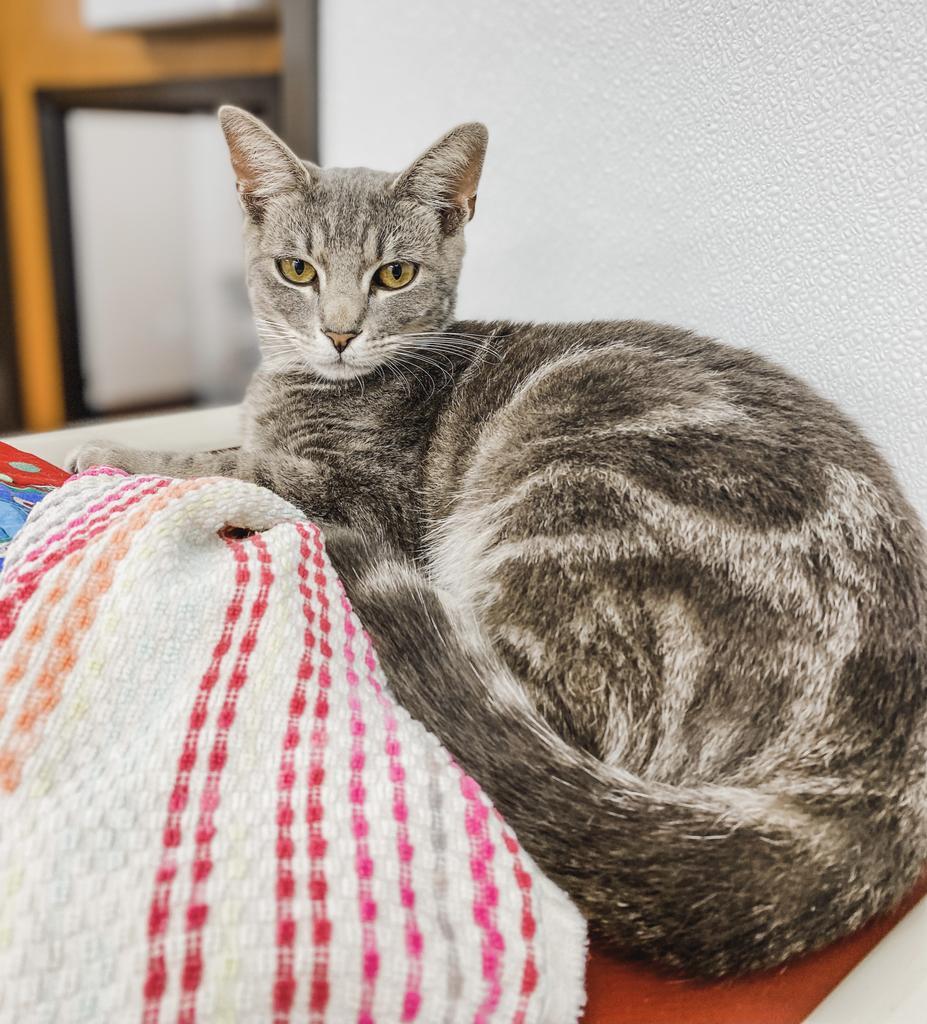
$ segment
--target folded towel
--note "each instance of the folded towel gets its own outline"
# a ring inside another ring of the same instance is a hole
[[[538,871],[474,780],[459,770],[438,742],[393,702],[368,637],[353,614],[326,555],[322,533],[287,502],[254,485],[226,479],[177,480],[96,470],[73,479],[40,502],[10,547],[0,585],[0,1020],[13,1022],[299,1022],[575,1022],[583,999],[586,926],[568,898]]]

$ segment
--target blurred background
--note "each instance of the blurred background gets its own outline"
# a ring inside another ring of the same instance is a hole
[[[910,496],[927,515],[927,6],[920,0],[691,0],[518,0],[514,2],[407,0],[400,6],[356,0],[0,0],[0,140],[3,200],[0,221],[0,429],[44,429],[87,417],[237,399],[256,358],[239,256],[240,221],[230,171],[212,112],[221,101],[237,102],[268,120],[300,154],[328,163],[400,168],[453,123],[477,117],[487,122],[491,139],[460,295],[460,315],[533,319],[647,318],[678,323],[763,352],[806,378],[860,420],[896,466]]]
[[[258,357],[243,279],[240,212],[224,143],[214,113],[221,102],[238,102],[283,131],[284,112],[296,126],[286,133],[307,155],[316,156],[317,56],[315,4],[253,0],[0,0],[0,147],[3,176],[3,228],[0,239],[0,429],[44,429],[89,418],[238,400]],[[284,78],[285,33],[298,53],[296,68]]]

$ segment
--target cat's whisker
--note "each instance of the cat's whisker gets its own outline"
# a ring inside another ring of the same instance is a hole
[[[438,342],[426,345],[426,349],[431,352],[445,352],[473,357],[478,354],[483,354],[488,358],[501,359],[501,353],[488,348],[477,347],[470,349],[457,343],[453,342],[438,341]]]
[[[422,380],[414,364],[406,359],[406,357],[397,353],[388,363],[398,370],[401,378],[408,383],[409,382],[402,370],[407,370],[412,379],[414,379],[419,388],[424,386]],[[421,367],[419,368],[431,379],[429,374]],[[411,384],[407,396],[411,398]],[[432,378],[432,386],[434,382]]]
[[[261,339],[274,340],[272,339],[285,340],[295,340],[297,336],[293,332],[279,328],[270,328],[258,326],[255,331]]]
[[[281,348],[288,347],[293,347],[295,339],[289,337],[273,335],[259,335],[260,340],[267,347]]]
[[[291,358],[297,354],[295,346],[290,343],[278,342],[271,342],[263,346],[264,351],[271,354],[284,355]]]
[[[509,336],[506,334],[483,334],[436,329],[437,330],[414,332],[415,331],[403,332],[406,336],[415,336],[442,337],[440,336],[451,337],[467,338],[479,342],[489,339],[502,338]]]
[[[434,393],[436,386],[433,378],[427,369],[423,366],[418,366],[412,361],[407,361],[406,366],[420,387],[425,387],[419,374],[419,369],[431,385],[431,389],[428,395],[430,397]]]
[[[435,349],[446,345],[453,346],[463,352],[473,353],[479,350],[477,346],[472,346],[467,343],[462,343],[456,340],[449,340],[442,342],[437,339],[426,336],[418,337],[398,336],[403,348],[413,348],[417,349],[422,348]]]
[[[298,340],[294,335],[272,334],[264,334],[258,333],[258,336],[265,345],[269,348],[289,349],[292,350],[296,345]]]
[[[441,335],[429,333],[413,334],[404,333],[396,336],[404,340],[422,340],[436,343],[441,339]],[[478,347],[480,343],[472,339],[453,339],[449,338],[446,340],[453,340],[469,346]]]
[[[275,368],[288,367],[296,367],[301,365],[305,368],[305,361],[300,359],[291,353],[264,353],[264,360],[267,365],[271,365]]]
[[[270,327],[275,327],[288,330],[291,329],[289,325],[284,322],[260,317],[254,317],[253,319],[255,324]]]
[[[305,360],[290,347],[269,352],[266,348],[262,354],[264,366],[273,372],[280,374],[306,372],[307,364]]]
[[[406,339],[425,340],[435,343],[439,343],[444,340],[457,342],[464,346],[471,346],[476,349],[487,347],[496,339],[489,336],[464,335],[445,332],[427,332],[415,333],[405,332],[397,336]]]
[[[407,398],[411,398],[411,385],[399,365],[394,363],[389,363],[390,367],[396,374],[402,383],[406,394]]]
[[[442,373],[445,385],[453,382],[453,375],[450,373],[447,365],[443,365],[436,360],[432,359],[420,352],[404,354],[408,357],[421,359],[425,364],[434,367]]]
[[[260,339],[264,342],[265,348],[273,350],[286,351],[292,351],[294,347],[293,340],[280,337],[269,337],[265,336]]]
[[[488,358],[501,359],[501,354],[492,349],[489,337],[483,337],[478,341],[467,338],[438,333],[432,334],[423,333],[419,334],[407,334],[399,335],[403,342],[413,342],[415,352],[425,348],[431,353],[440,352],[465,357],[482,353]],[[404,351],[410,350],[404,347]]]
[[[477,348],[485,348],[494,346],[498,342],[503,340],[509,335],[474,335],[456,332],[438,331],[436,332],[423,332],[422,336],[436,341],[447,340],[452,340],[471,345]]]

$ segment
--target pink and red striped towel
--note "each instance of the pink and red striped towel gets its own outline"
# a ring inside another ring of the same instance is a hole
[[[368,638],[346,602],[318,529],[280,498],[252,485],[225,479],[182,481],[103,470],[77,477],[40,503],[11,547],[0,583],[0,1020],[14,1022],[308,1022],[333,1024],[575,1022],[583,999],[585,925],[568,898],[538,871],[475,782],[456,767],[438,742],[391,700]],[[240,540],[220,533],[228,522],[257,532]]]

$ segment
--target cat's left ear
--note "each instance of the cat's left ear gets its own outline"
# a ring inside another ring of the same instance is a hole
[[[474,215],[477,190],[488,140],[488,131],[482,123],[473,122],[457,126],[435,143],[398,177],[395,184],[395,194],[438,210],[445,234],[454,234]]]
[[[261,221],[267,202],[275,196],[299,190],[308,190],[318,169],[314,165],[301,161],[286,144],[261,121],[246,111],[226,104],[218,112],[219,120],[227,142],[242,206],[250,218],[257,224]]]

